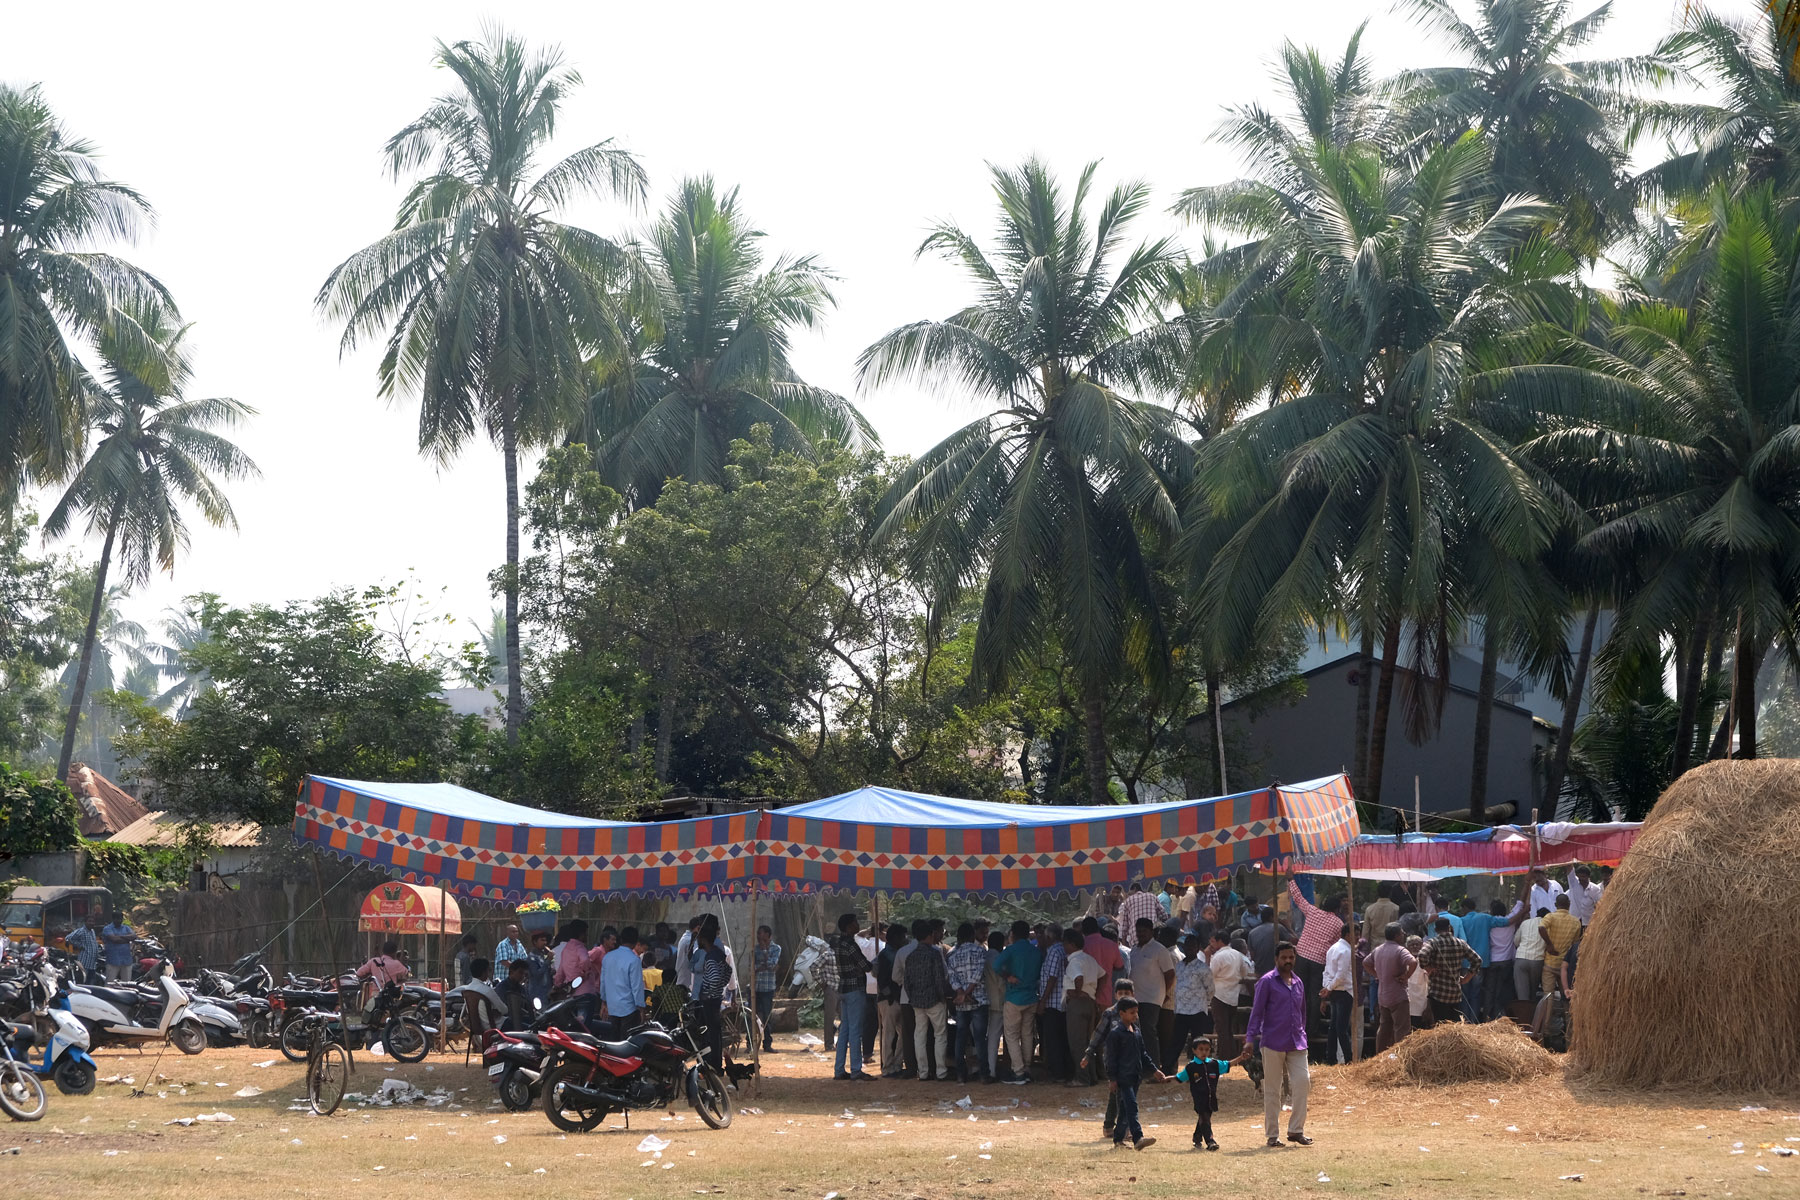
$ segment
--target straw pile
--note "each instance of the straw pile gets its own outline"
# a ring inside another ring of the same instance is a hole
[[[1518,1083],[1556,1070],[1557,1058],[1530,1039],[1526,1033],[1511,1022],[1503,1020],[1485,1024],[1445,1023],[1409,1034],[1389,1050],[1359,1065],[1356,1070],[1361,1080],[1375,1086],[1390,1087],[1455,1084],[1473,1082]]]
[[[1604,896],[1594,922],[1582,941],[1573,1007],[1571,1068],[1594,1082],[1634,1088],[1668,1086],[1738,1093],[1792,1091],[1800,1077],[1800,959],[1791,940],[1800,891],[1800,760],[1717,761],[1689,771],[1662,795]]]

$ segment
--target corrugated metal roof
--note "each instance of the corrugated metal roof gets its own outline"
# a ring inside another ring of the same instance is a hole
[[[148,811],[143,804],[84,763],[73,763],[70,770],[68,784],[82,810],[79,826],[84,837],[105,838],[115,834],[142,819]]]
[[[133,845],[173,844],[178,829],[185,821],[181,816],[164,811],[149,811],[140,819],[115,834],[110,840],[117,843]],[[210,826],[213,841],[221,847],[253,847],[259,844],[262,827],[253,822],[226,824],[214,824]]]

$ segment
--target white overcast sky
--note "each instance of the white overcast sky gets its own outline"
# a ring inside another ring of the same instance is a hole
[[[1145,236],[1174,228],[1162,210],[1178,189],[1236,175],[1232,154],[1208,140],[1225,105],[1274,96],[1270,60],[1284,38],[1338,52],[1357,21],[1371,19],[1365,46],[1382,69],[1447,61],[1446,53],[1388,5],[1321,0],[1074,4],[1039,1],[886,4],[315,2],[303,4],[12,5],[0,20],[0,81],[40,84],[70,131],[99,144],[105,171],[151,198],[159,224],[129,255],[167,283],[194,329],[199,366],[192,395],[234,395],[260,413],[238,436],[264,474],[234,487],[238,532],[195,527],[191,553],[128,606],[147,621],[186,594],[207,589],[240,603],[313,597],[335,586],[401,580],[410,568],[461,617],[489,611],[486,574],[503,556],[503,482],[496,452],[480,443],[442,471],[417,456],[414,409],[376,398],[374,353],[339,358],[336,333],[315,316],[310,302],[331,266],[388,229],[401,188],[381,173],[380,144],[452,81],[430,63],[434,38],[473,38],[492,16],[535,43],[557,43],[586,82],[565,109],[555,149],[564,153],[609,136],[642,157],[657,206],[680,177],[703,172],[734,186],[774,251],[816,254],[842,277],[837,310],[822,333],[800,337],[796,359],[811,382],[849,391],[856,353],[896,323],[952,312],[969,294],[951,268],[912,257],[928,220],[948,216],[981,233],[992,224],[984,163],[1043,155],[1067,177],[1099,157],[1104,179],[1145,178],[1156,191],[1156,212],[1140,224]],[[969,416],[967,407],[897,389],[859,397],[891,452],[917,453]],[[1672,25],[1682,0],[1621,0],[1594,57],[1645,51]],[[570,211],[569,219],[606,232],[628,232],[647,218],[597,206]]]

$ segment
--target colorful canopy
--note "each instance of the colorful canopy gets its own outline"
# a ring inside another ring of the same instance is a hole
[[[446,784],[382,784],[309,776],[296,805],[295,838],[389,872],[405,882],[441,886],[469,898],[514,902],[545,895],[567,900],[736,890],[751,883],[771,891],[872,890],[901,893],[1068,893],[1139,879],[1205,881],[1252,862],[1276,863],[1300,855],[1323,855],[1355,838],[1360,828],[1346,779],[1340,775],[1219,798],[1137,806],[1066,807],[996,804],[870,787],[797,807],[691,820],[641,824],[601,821],[524,808]]]
[[[408,934],[460,934],[462,930],[461,912],[456,900],[441,888],[390,880],[379,885],[365,896],[359,911],[357,928],[359,932],[386,932]]]
[[[507,803],[449,784],[387,784],[308,776],[296,806],[294,838],[391,873],[405,882],[435,885],[475,899],[516,902],[543,895],[567,899],[673,894],[722,888],[750,877],[752,840],[759,813],[647,824],[608,821],[557,814]]]
[[[1298,853],[1323,853],[1354,838],[1360,828],[1346,780],[1340,775],[1288,787],[1266,788],[1221,798],[1136,806],[1040,806],[1000,804],[870,788],[768,813],[759,853],[758,880],[774,891],[871,890],[895,893],[1054,893],[1106,887],[1136,879],[1206,881],[1250,862],[1283,860]]]
[[[1535,846],[1532,826],[1509,825],[1463,833],[1407,834],[1402,842],[1391,835],[1362,835],[1349,847],[1307,856],[1306,871],[1319,874],[1343,875],[1347,856],[1352,873],[1361,878],[1411,881],[1474,874],[1517,874],[1536,866],[1553,867],[1583,863],[1614,864],[1624,857],[1637,837],[1639,822],[1585,824],[1547,823],[1536,826]]]

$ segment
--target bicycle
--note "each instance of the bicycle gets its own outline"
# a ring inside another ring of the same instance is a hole
[[[334,1037],[330,1027],[336,1014],[307,1008],[299,1018],[303,1030],[310,1039],[305,1076],[310,1107],[315,1114],[327,1117],[336,1111],[348,1089],[349,1077],[354,1068],[352,1053],[342,1042]]]

